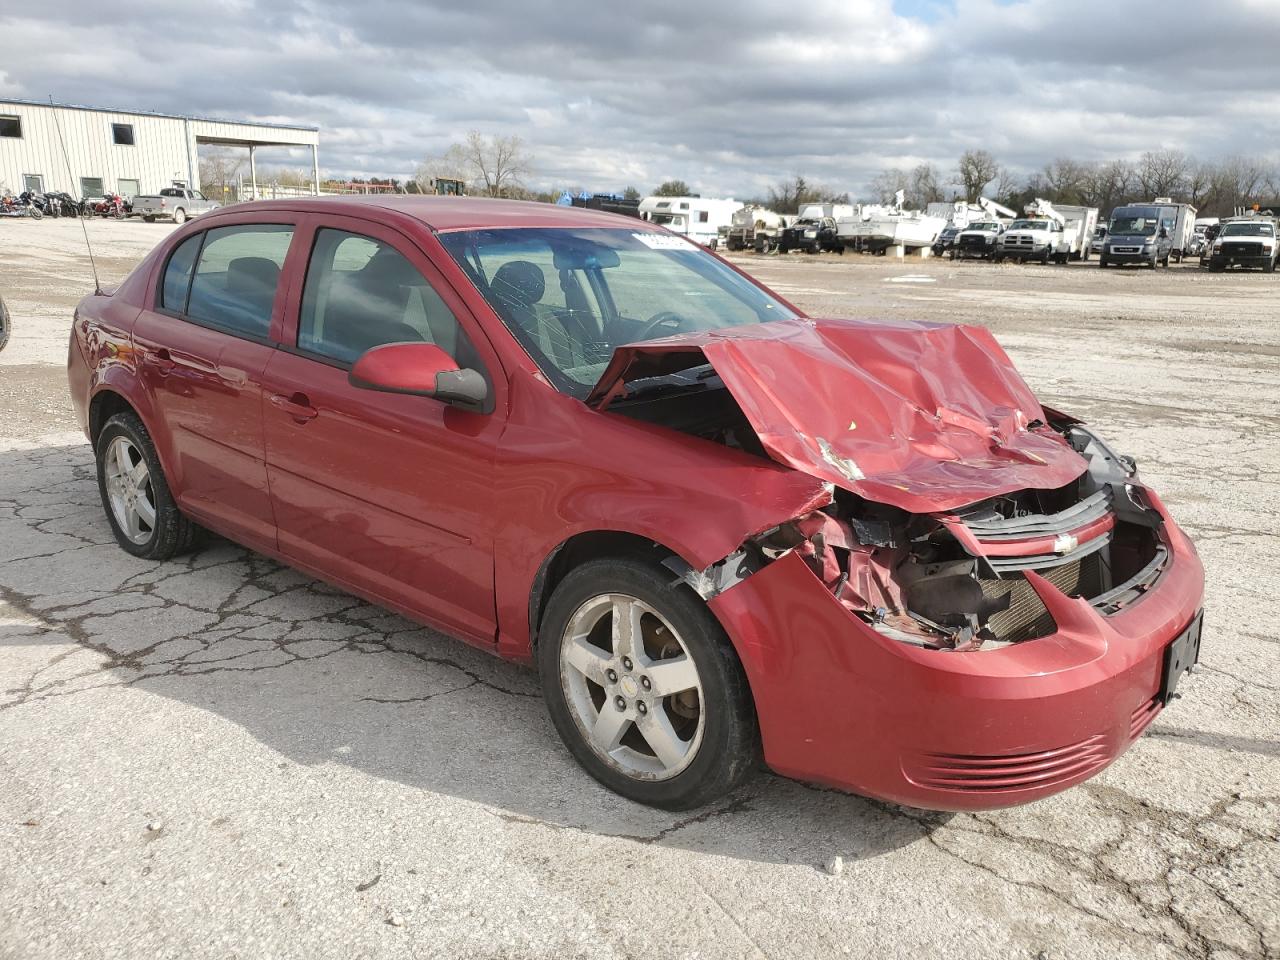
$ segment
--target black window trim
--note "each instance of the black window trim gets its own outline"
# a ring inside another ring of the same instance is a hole
[[[135,124],[129,123],[111,121],[113,146],[136,146]],[[129,143],[123,143],[117,139],[117,128],[127,128],[129,132]]]
[[[252,222],[240,224],[211,225],[186,237],[174,246],[165,259],[163,267],[159,272],[153,295],[153,311],[168,317],[243,340],[278,349],[287,346],[271,338],[269,320],[267,337],[260,337],[212,321],[190,316],[187,312],[194,279],[208,234],[213,230],[229,227],[270,225],[291,227],[296,237],[298,223]],[[194,236],[200,236],[200,243],[193,262],[181,313],[163,307],[163,288],[165,276],[171,259],[182,246]],[[280,289],[278,285],[276,297],[280,297]],[[286,263],[289,254],[286,250]]]
[[[7,120],[12,120],[16,122],[18,131],[17,136],[4,136],[3,139],[25,139],[25,131],[23,122],[23,118],[21,114],[9,114],[0,114],[0,119]]]

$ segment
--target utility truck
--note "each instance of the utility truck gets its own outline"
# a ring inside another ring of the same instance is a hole
[[[998,239],[1006,232],[1008,222],[1018,218],[1016,212],[985,197],[980,197],[978,204],[984,216],[967,224],[957,235],[950,251],[951,259],[979,258],[986,259],[996,256]]]
[[[1053,204],[1048,200],[1037,198],[1024,207],[1025,217],[1013,221],[1007,230],[997,241],[994,259],[998,262],[1006,258],[1022,260],[1034,259],[1046,264],[1051,260],[1062,265],[1073,259],[1088,259],[1090,242],[1097,224],[1098,212],[1097,208]]]

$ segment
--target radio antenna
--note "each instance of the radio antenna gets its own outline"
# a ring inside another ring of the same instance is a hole
[[[57,112],[57,107],[51,95],[49,101],[63,156],[70,183],[74,186],[74,179],[68,153]],[[94,294],[101,296],[102,292],[95,261],[85,222],[85,218],[77,214],[83,232],[94,281]]]

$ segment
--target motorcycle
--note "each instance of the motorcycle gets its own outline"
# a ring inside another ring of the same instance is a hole
[[[11,217],[27,217],[37,220],[42,219],[45,213],[44,207],[40,201],[40,196],[29,191],[25,191],[16,197],[6,196],[0,199],[0,216]]]
[[[109,194],[93,206],[93,215],[121,220],[128,216],[130,206],[120,194]]]

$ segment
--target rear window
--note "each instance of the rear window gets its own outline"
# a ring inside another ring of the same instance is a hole
[[[281,273],[294,231],[293,225],[256,224],[219,228],[208,231],[192,281],[187,312],[188,316],[233,333],[259,339],[267,339],[272,309]]]
[[[203,238],[203,234],[196,234],[186,240],[172,253],[166,266],[160,294],[160,308],[177,313],[185,312],[187,295],[196,258]]]

